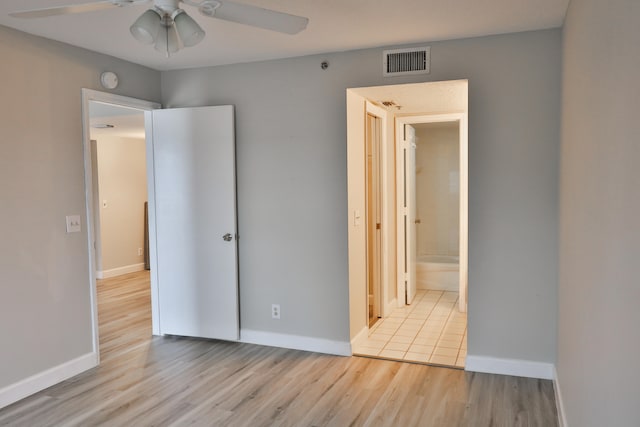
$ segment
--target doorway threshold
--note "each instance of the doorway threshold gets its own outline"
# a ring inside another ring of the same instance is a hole
[[[378,321],[370,330],[367,339],[362,341],[353,351],[354,355],[416,363],[459,368],[464,368],[467,349],[467,314],[458,310],[458,292],[431,290],[418,290],[413,304],[396,309],[387,317]]]

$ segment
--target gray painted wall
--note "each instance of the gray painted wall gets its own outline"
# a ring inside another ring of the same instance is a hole
[[[91,308],[86,234],[81,105],[81,87],[99,89],[100,72],[108,69],[119,73],[121,85],[115,92],[135,97],[157,101],[160,97],[160,76],[158,72],[109,57],[8,29],[0,26],[0,94],[0,127],[2,134],[0,145],[0,330],[0,388],[78,357],[92,351]],[[65,215],[75,213],[83,216],[81,233],[65,234]]]
[[[557,274],[557,190],[560,117],[561,33],[558,29],[534,32],[432,43],[432,73],[428,77],[382,78],[382,48],[255,63],[168,72],[162,72],[162,101],[170,107],[233,104],[236,108],[240,250],[241,328],[345,341],[349,340],[347,245],[346,124],[345,89],[353,87],[469,78],[470,215],[469,330],[469,354],[552,362],[556,361]],[[281,303],[282,320],[270,319],[270,304]],[[324,72],[320,67],[321,60],[328,60],[331,66]]]
[[[640,339],[640,288],[639,284],[640,210],[640,169],[637,164],[640,159],[640,86],[638,80],[640,65],[640,3],[635,0],[571,0],[564,33],[563,107],[560,218],[559,322],[557,370],[568,426],[640,426],[638,399]]]

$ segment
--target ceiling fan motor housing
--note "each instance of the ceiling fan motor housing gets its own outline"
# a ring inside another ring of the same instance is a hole
[[[155,8],[169,15],[173,14],[179,7],[180,0],[154,0],[154,4]]]
[[[150,0],[109,0],[112,4],[120,7],[129,6],[137,4],[147,3]]]

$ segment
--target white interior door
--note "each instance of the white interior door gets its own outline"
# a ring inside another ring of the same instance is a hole
[[[415,128],[410,125],[405,125],[405,150],[406,156],[405,179],[405,184],[406,212],[405,221],[406,237],[405,241],[406,249],[406,267],[407,277],[406,304],[411,304],[416,294],[416,277],[417,247],[416,224],[416,149]]]
[[[160,334],[166,334],[232,340],[239,340],[239,316],[237,258],[234,113],[233,106],[186,108],[151,111],[152,123],[155,211],[156,229],[155,242],[157,254],[157,280]]]

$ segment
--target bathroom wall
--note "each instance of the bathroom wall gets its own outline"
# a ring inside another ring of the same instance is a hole
[[[138,249],[144,247],[144,204],[147,200],[145,149],[145,140],[138,138],[127,138],[115,136],[101,136],[97,139],[99,222],[100,220],[102,274],[107,277],[131,270],[143,270],[144,256],[138,253]]]
[[[438,255],[459,256],[459,205],[459,181],[460,175],[459,162],[459,125],[455,121],[446,123],[435,123],[413,124],[416,131],[416,218],[421,222],[416,225],[417,241],[417,255]]]

